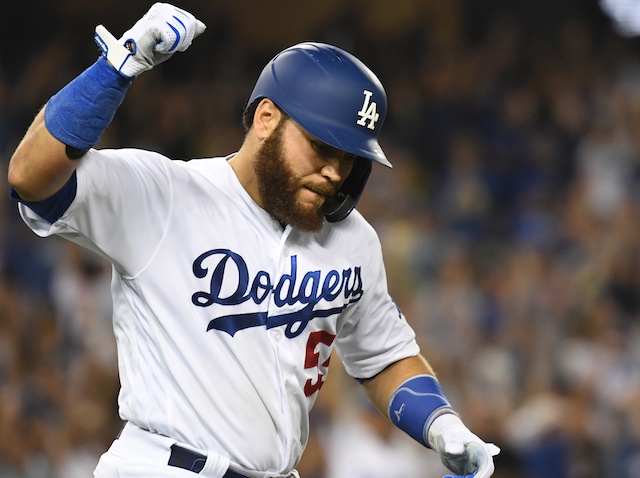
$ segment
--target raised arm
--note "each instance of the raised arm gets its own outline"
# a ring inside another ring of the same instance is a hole
[[[68,181],[78,163],[69,159],[65,151],[66,147],[62,142],[53,137],[46,127],[44,119],[44,108],[38,114],[15,151],[9,163],[8,178],[9,183],[23,200],[33,202],[41,201],[53,195]]]
[[[205,25],[187,12],[167,3],[155,3],[139,21],[119,39],[114,38],[103,25],[96,27],[95,41],[104,53],[97,61],[50,99],[38,114],[14,153],[9,164],[8,178],[9,184],[23,201],[39,202],[52,196],[67,184],[78,164],[77,160],[99,141],[101,135],[111,121],[133,79],[141,73],[168,59],[177,51],[186,51],[194,38],[205,30]]]

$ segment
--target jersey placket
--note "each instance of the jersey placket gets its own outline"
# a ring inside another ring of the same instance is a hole
[[[282,448],[283,456],[280,457],[284,468],[290,464],[292,452],[296,453],[291,448],[296,441],[293,435],[293,420],[290,400],[297,395],[299,387],[296,380],[296,363],[291,351],[291,339],[287,339],[285,333],[285,324],[271,328],[267,328],[267,332],[278,366],[277,371],[281,394],[281,408],[286,430],[281,436],[284,441]],[[273,289],[283,275],[290,271],[292,248],[290,243],[293,230],[290,225],[283,229],[278,221],[274,221],[273,226],[281,236],[274,257],[275,271]],[[268,318],[283,312],[275,303],[275,290],[271,291],[269,302]]]

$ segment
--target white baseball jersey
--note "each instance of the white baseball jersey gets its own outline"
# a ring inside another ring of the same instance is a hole
[[[51,224],[20,203],[22,219],[40,236],[59,235],[87,247],[113,263],[112,291],[120,377],[119,409],[121,417],[143,428],[222,455],[247,470],[285,474],[297,464],[308,438],[308,413],[326,376],[331,352],[335,346],[350,376],[370,378],[394,361],[419,353],[414,333],[388,294],[380,243],[372,227],[354,210],[342,223],[326,223],[318,234],[283,227],[253,201],[224,157],[175,162],[157,153],[132,149],[89,151],[79,164],[76,198],[63,216]]]

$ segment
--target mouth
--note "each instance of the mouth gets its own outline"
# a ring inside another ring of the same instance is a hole
[[[330,186],[304,185],[301,189],[301,197],[302,201],[313,205],[314,208],[320,208],[332,197],[336,195],[335,189]]]
[[[314,189],[305,186],[302,189],[303,193],[303,197],[306,196],[309,201],[320,205],[325,202],[326,196],[322,193]]]
[[[324,198],[329,198],[335,196],[337,193],[336,188],[329,184],[313,185],[307,184],[302,187],[308,190],[315,194]]]

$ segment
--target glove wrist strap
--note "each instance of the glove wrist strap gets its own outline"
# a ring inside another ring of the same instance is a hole
[[[128,71],[132,68],[127,68],[127,63],[130,58],[136,54],[136,46],[134,41],[128,42],[132,49],[122,44],[102,25],[97,25],[95,32],[94,39],[96,43],[100,48],[108,61],[119,74],[128,79],[132,79],[136,76],[133,71]]]
[[[455,413],[440,386],[439,382],[432,375],[418,375],[403,382],[394,393],[390,399],[388,409],[389,419],[398,427],[424,446],[430,448],[427,432],[434,419],[444,413]]]
[[[51,98],[45,107],[45,124],[49,132],[56,138],[69,147],[78,151],[85,152],[96,144],[99,140],[101,135],[112,120],[126,93],[131,84],[131,80],[123,77],[113,68],[105,58],[101,57],[92,66],[88,68]],[[82,155],[73,155],[78,157]]]

